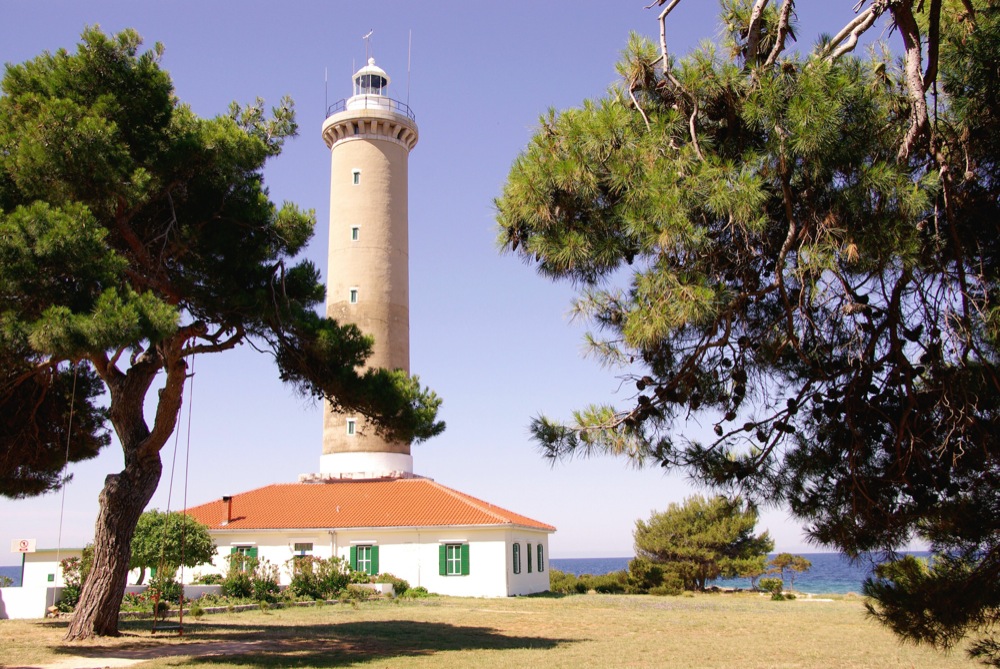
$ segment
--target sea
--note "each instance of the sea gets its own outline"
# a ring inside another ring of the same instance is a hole
[[[864,579],[869,576],[874,568],[874,561],[864,558],[853,563],[839,553],[801,553],[812,565],[809,570],[796,576],[794,586],[795,591],[818,594],[833,594],[860,593]],[[577,575],[585,574],[598,575],[627,569],[631,557],[614,557],[612,558],[581,558],[563,559],[553,558],[549,561],[552,568]],[[721,587],[750,588],[749,579],[743,579],[718,579],[710,584]],[[919,557],[925,557],[930,554],[926,552],[913,552],[909,554]]]
[[[13,586],[21,586],[21,573],[22,569],[20,565],[8,566],[0,565],[0,576],[6,576],[13,580]]]
[[[807,572],[797,575],[794,586],[797,591],[819,594],[845,594],[851,592],[860,593],[863,580],[872,572],[873,564],[871,560],[863,560],[853,563],[838,553],[801,553],[813,565]],[[585,574],[598,575],[627,569],[631,557],[609,557],[607,558],[554,558],[549,561],[552,568],[577,575]],[[15,585],[20,586],[21,566],[0,566],[0,576],[7,576],[13,580]],[[719,579],[712,583],[721,587],[750,588],[749,579]],[[926,557],[930,553],[922,552],[915,552],[910,554],[920,557]]]

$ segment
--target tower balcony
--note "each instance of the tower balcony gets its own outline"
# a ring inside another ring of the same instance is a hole
[[[403,115],[415,122],[415,115],[406,103],[381,95],[372,95],[362,94],[338,101],[328,107],[327,112],[327,118],[333,115],[344,111],[365,110],[372,110],[389,111]]]
[[[328,108],[328,115],[323,125],[322,134],[327,146],[331,148],[340,142],[360,140],[377,141],[386,141],[403,145],[408,152],[417,144],[418,132],[413,112],[406,104],[382,95],[361,94],[335,103]]]

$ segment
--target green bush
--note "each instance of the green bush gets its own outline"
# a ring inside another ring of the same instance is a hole
[[[278,570],[277,566],[270,563],[266,560],[258,560],[251,577],[252,595],[253,599],[259,602],[276,603],[280,592]]]
[[[180,602],[183,595],[183,586],[171,577],[159,575],[151,579],[147,591],[150,598],[154,600],[158,598],[159,600],[174,603]]]
[[[207,585],[221,585],[224,581],[224,577],[222,574],[214,573],[210,573],[206,574],[199,574],[192,580],[192,584]]]
[[[60,599],[56,605],[60,612],[69,612],[73,611],[80,598],[81,592],[81,586],[77,585],[65,585],[61,592]]]
[[[194,602],[188,610],[188,614],[196,619],[200,619],[201,617],[205,615],[205,610],[198,602]]]
[[[349,574],[350,570],[346,562],[338,557],[332,557],[325,560],[311,556],[298,556],[289,561],[288,566],[293,575],[289,588],[296,596],[309,599],[326,599],[335,598],[341,591],[345,589],[350,579]]]
[[[375,580],[376,583],[392,583],[395,596],[402,596],[410,587],[409,583],[404,579],[397,577],[390,573],[382,573],[377,576]]]
[[[577,593],[581,594],[586,592],[586,588],[575,574],[568,573],[554,568],[550,568],[549,575],[550,583],[549,590],[554,593],[567,594],[572,594]]]
[[[416,586],[418,587],[409,588],[406,592],[404,596],[409,599],[415,599],[426,598],[432,596],[432,594],[425,587],[421,586]]]
[[[664,584],[649,589],[648,594],[656,596],[676,596],[680,595],[684,592],[683,589],[682,584],[676,583],[670,585]]]
[[[621,594],[626,592],[628,588],[628,575],[626,571],[619,571],[597,576],[590,577],[590,582],[593,590],[601,594]]]
[[[646,558],[636,557],[628,563],[628,580],[630,592],[639,593],[651,592],[664,584],[664,569],[662,565],[657,564]]]
[[[759,586],[763,591],[771,593],[771,599],[777,601],[785,599],[785,597],[782,593],[784,584],[782,579],[778,578],[762,578],[759,582]]]
[[[229,568],[221,584],[221,593],[227,597],[246,598],[252,597],[253,592],[253,570],[256,566],[256,559],[239,556],[232,560]]]

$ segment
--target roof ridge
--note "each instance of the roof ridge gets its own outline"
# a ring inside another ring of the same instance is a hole
[[[430,483],[453,497],[457,498],[475,508],[481,512],[490,516],[499,521],[509,523],[513,523],[514,519],[504,516],[489,508],[483,507],[484,504],[508,513],[512,513],[507,510],[466,494],[443,485],[431,479]]]

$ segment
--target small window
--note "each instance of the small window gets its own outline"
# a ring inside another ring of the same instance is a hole
[[[361,172],[358,168],[352,171],[352,181],[353,185],[359,185],[360,183]]]
[[[537,572],[544,572],[544,550],[542,544],[537,544]]]
[[[351,241],[358,241],[360,237],[360,230],[359,226],[353,226],[351,229]]]
[[[532,544],[528,543],[526,546],[527,570],[527,573],[532,573],[533,558],[532,557]]]
[[[356,434],[356,419],[347,419],[346,426],[347,434],[352,436]]]
[[[239,545],[231,547],[230,558],[230,568],[240,571],[253,571],[254,564],[258,556],[258,550],[256,546],[244,545]]]
[[[359,545],[350,547],[350,565],[353,570],[373,575],[379,574],[379,553],[378,546],[372,545]]]
[[[50,582],[54,582],[55,578],[55,574],[51,574],[51,573],[47,575],[47,581]]]
[[[464,543],[460,544],[442,544],[439,548],[439,574],[443,576],[458,576],[469,575],[470,571],[469,548],[469,544]]]
[[[349,292],[349,301],[352,305],[358,303],[358,288],[351,288]]]
[[[521,574],[521,558],[520,543],[514,543],[512,548],[513,570],[513,574]]]
[[[296,555],[303,556],[307,555],[312,553],[313,549],[313,543],[294,543],[293,547],[293,551]]]

